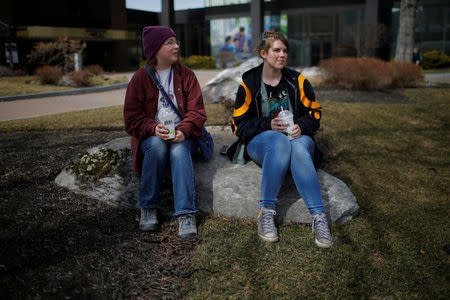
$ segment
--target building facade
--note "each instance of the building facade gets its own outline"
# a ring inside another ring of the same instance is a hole
[[[154,13],[142,13],[125,9],[125,0],[88,0],[68,1],[48,0],[40,1],[24,0],[20,1],[2,0],[0,4],[0,21],[4,29],[0,35],[0,49],[1,55],[0,64],[7,64],[8,45],[16,45],[18,60],[17,65],[22,68],[26,63],[26,57],[31,51],[35,43],[42,41],[53,41],[59,38],[66,38],[85,42],[87,46],[84,52],[83,61],[85,65],[94,64],[102,65],[108,70],[125,70],[129,68],[130,62],[130,56],[134,55],[133,51],[138,30],[142,28],[134,22],[138,21],[150,24],[158,24],[158,15]],[[136,21],[128,22],[128,15]]]
[[[119,71],[136,69],[143,58],[141,44],[141,31],[144,26],[161,24],[173,26],[182,45],[180,51],[182,56],[201,55],[215,55],[223,44],[225,36],[235,36],[242,26],[245,30],[249,50],[254,52],[258,45],[261,30],[279,30],[288,37],[290,45],[289,64],[297,66],[316,66],[320,60],[338,56],[376,56],[388,61],[394,54],[398,26],[400,1],[384,0],[204,0],[204,8],[199,8],[174,11],[173,0],[161,0],[163,9],[162,13],[146,12],[125,8],[125,0],[81,0],[77,1],[53,0],[34,1],[30,0],[17,1],[3,0],[0,5],[0,65],[12,61],[12,54],[6,49],[12,45],[16,47],[17,59],[14,64],[20,67],[36,42],[54,40],[60,37],[79,40],[87,43],[83,60],[85,65],[94,64],[102,65],[105,70],[114,70]],[[415,34],[416,44],[423,51],[434,49],[449,53],[450,15],[449,0],[418,0]]]

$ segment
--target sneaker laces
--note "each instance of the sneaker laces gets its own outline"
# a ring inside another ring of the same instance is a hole
[[[180,225],[182,228],[191,227],[191,221],[192,221],[190,216],[186,215],[187,216],[180,216],[179,219]]]
[[[152,209],[144,209],[143,212],[144,217],[147,218],[153,216],[153,212],[154,213]]]
[[[263,212],[262,213],[260,221],[261,226],[264,233],[275,231],[275,228],[274,217],[276,214],[277,213],[273,210],[269,210],[265,209],[261,211]]]
[[[319,213],[314,216],[312,230],[314,234],[315,232],[318,240],[319,240],[323,238],[329,241],[332,241],[332,237],[329,229],[328,222],[324,213]]]

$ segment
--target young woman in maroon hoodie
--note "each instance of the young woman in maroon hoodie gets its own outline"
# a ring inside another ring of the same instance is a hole
[[[145,69],[141,68],[135,73],[128,86],[125,99],[124,110],[125,129],[131,136],[131,146],[135,171],[141,175],[141,185],[138,196],[138,204],[141,208],[140,230],[156,230],[159,224],[157,214],[160,203],[160,189],[166,166],[170,164],[173,186],[175,215],[179,222],[179,230],[178,234],[180,239],[190,239],[196,237],[197,231],[195,215],[198,211],[193,164],[191,154],[198,148],[193,138],[201,135],[203,125],[207,118],[204,107],[200,85],[192,70],[181,64],[178,58],[179,43],[176,39],[176,34],[171,28],[163,26],[149,26],[144,28],[142,36],[144,53],[147,60],[147,64],[156,76],[174,104],[184,118],[180,119],[170,107]],[[170,136],[168,130],[163,124],[163,118],[170,118],[175,124],[175,137]]]

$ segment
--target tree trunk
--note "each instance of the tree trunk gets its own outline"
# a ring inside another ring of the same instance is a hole
[[[399,27],[397,39],[397,43],[395,57],[395,62],[411,61],[414,44],[414,33],[416,12],[417,0],[401,0],[401,4],[399,22]]]

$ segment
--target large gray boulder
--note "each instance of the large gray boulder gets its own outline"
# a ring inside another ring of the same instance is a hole
[[[207,213],[211,212],[219,215],[249,219],[255,219],[259,207],[261,168],[252,162],[242,166],[233,164],[224,156],[218,153],[222,145],[231,143],[235,138],[232,134],[225,130],[210,128],[215,142],[215,152],[213,158],[206,163],[195,160],[196,186],[199,199],[198,204],[200,210]],[[90,149],[83,153],[59,174],[55,180],[58,185],[66,187],[77,193],[84,194],[115,205],[131,207],[136,205],[139,178],[133,173],[129,143],[129,137],[123,137]],[[340,180],[319,169],[318,175],[324,203],[327,213],[333,223],[342,223],[351,219],[359,210],[354,196],[346,185]],[[279,195],[277,210],[279,221],[285,222],[311,223],[311,217],[303,201],[297,191],[289,172]],[[171,213],[173,205],[171,196],[166,196],[163,203],[166,213]],[[169,180],[165,187],[164,195],[170,195],[171,184]]]
[[[135,206],[137,197],[137,190],[141,181],[132,170],[132,160],[129,137],[115,139],[103,144],[89,149],[83,153],[79,154],[78,158],[74,159],[55,179],[55,183],[71,190],[76,193],[86,195],[104,201],[113,205],[120,206],[131,207]]]
[[[232,99],[234,102],[239,85],[242,80],[242,74],[248,70],[252,68],[257,66],[262,63],[262,59],[258,57],[252,57],[244,62],[240,65],[236,67],[226,69],[218,74],[211,80],[202,88],[202,92],[203,98],[205,102],[210,102],[215,103],[224,101],[226,99]]]

